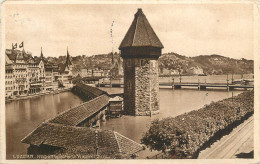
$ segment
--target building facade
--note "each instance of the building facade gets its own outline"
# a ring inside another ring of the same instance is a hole
[[[125,36],[119,48],[121,51],[121,57],[123,58],[124,78],[124,113],[131,115],[148,115],[157,114],[159,111],[159,76],[158,59],[161,54],[161,50],[163,46],[159,39],[153,30],[141,9],[138,9],[133,22]]]
[[[69,88],[73,87],[72,80],[72,71],[73,65],[70,59],[69,54],[67,54],[67,58],[65,63],[61,68],[49,62],[44,58],[42,50],[40,57],[32,57],[32,55],[22,50],[6,49],[5,64],[5,95],[7,98],[11,98],[15,96],[20,96],[31,95],[39,93],[44,93],[53,91],[58,89],[60,80],[64,88]]]
[[[14,84],[13,69],[14,71],[13,66],[11,60],[6,56],[8,55],[5,55],[5,96],[7,97],[11,97],[13,96]]]
[[[13,65],[14,71],[13,69],[14,85],[14,95],[20,95],[27,94],[29,90],[29,83],[28,70],[28,66],[23,54],[25,52],[18,52],[18,53],[15,60],[14,59]]]

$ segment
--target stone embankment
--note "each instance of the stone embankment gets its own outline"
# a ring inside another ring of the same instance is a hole
[[[146,133],[142,139],[142,143],[143,143],[152,149],[162,151],[167,155],[167,158],[197,158],[200,151],[211,145],[214,142],[218,140],[223,136],[230,133],[233,129],[244,121],[248,119],[254,112],[254,91],[244,92],[235,97],[226,99],[206,105],[201,109],[192,111],[178,116],[174,118],[167,118],[159,121],[159,120],[154,121],[151,127]]]
[[[23,100],[27,99],[34,98],[46,95],[52,94],[56,94],[69,91],[71,90],[71,88],[68,88],[64,89],[60,89],[53,91],[45,92],[41,93],[37,93],[25,95],[18,96],[11,98],[5,98],[5,102],[7,103],[18,100]]]

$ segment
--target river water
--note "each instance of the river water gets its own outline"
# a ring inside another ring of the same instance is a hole
[[[12,158],[12,155],[21,155],[26,154],[28,145],[20,142],[23,138],[38,126],[42,122],[55,116],[59,113],[82,102],[82,100],[77,96],[70,92],[63,92],[63,93],[52,95],[47,95],[31,99],[15,101],[6,104],[6,150],[7,158]],[[165,89],[160,89],[160,113],[151,117],[147,116],[123,116],[119,118],[110,119],[101,123],[101,129],[107,129],[114,130],[139,143],[143,135],[148,129],[152,120],[159,118],[159,119],[171,116],[173,117],[190,111],[198,109],[211,102],[220,100],[232,96],[232,91],[228,92],[225,90],[213,90],[199,91],[195,89],[183,89],[179,90]],[[242,92],[243,91],[233,91],[234,96]],[[120,91],[123,88],[119,88]]]
[[[178,90],[166,89],[160,89],[160,113],[157,115],[153,115],[152,117],[148,116],[123,116],[120,118],[113,118],[101,123],[101,129],[108,129],[116,131],[129,138],[139,143],[141,139],[144,134],[149,128],[152,120],[156,119],[160,119],[168,117],[174,117],[189,111],[196,110],[213,101],[218,101],[222,99],[227,98],[232,96],[232,92],[228,92],[224,90],[220,90],[202,91],[187,89]],[[151,156],[156,154],[158,152],[151,152],[147,149],[139,154],[139,158],[146,158],[146,156]],[[236,96],[243,91],[233,91],[233,96]]]
[[[56,116],[59,113],[72,107],[77,105],[83,101],[76,95],[71,92],[64,92],[59,94],[51,95],[46,95],[39,97],[34,98],[25,100],[14,101],[10,103],[6,103],[6,149],[7,159],[13,158],[11,154],[16,155],[26,155],[28,145],[21,143],[21,140],[32,131],[40,124],[44,121],[51,118]]]

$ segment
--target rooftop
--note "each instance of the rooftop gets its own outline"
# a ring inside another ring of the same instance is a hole
[[[91,155],[95,155],[96,151],[96,148],[98,148],[98,155],[105,157],[108,156],[108,157],[117,154],[130,155],[144,149],[143,146],[128,138],[116,132],[109,130],[97,130],[83,127],[69,126],[55,123],[45,122],[38,126],[38,127],[22,140],[23,143],[30,144],[38,146],[45,145],[53,146],[63,148],[65,148],[64,153],[81,154]]]
[[[163,48],[163,46],[159,39],[152,28],[142,10],[143,9],[138,9],[137,14],[136,12],[135,17],[129,29],[121,43],[119,49],[130,47],[152,47]]]
[[[96,87],[93,87],[85,84],[79,83],[77,83],[76,86],[81,88],[83,91],[84,93],[84,91],[92,93],[93,95],[97,97],[101,95],[106,93],[106,92]]]
[[[123,95],[124,93],[124,88],[113,88],[103,87],[99,87],[99,89],[105,92],[109,95],[111,96],[118,95]]]
[[[76,126],[77,125],[89,117],[94,114],[107,105],[108,105],[109,101],[108,103],[109,97],[106,95],[101,95],[101,96],[81,104],[78,106],[65,111],[49,121],[51,123],[55,123],[67,125]]]
[[[5,57],[5,64],[12,64],[12,62],[6,54]]]

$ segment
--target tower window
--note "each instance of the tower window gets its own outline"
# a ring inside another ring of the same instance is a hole
[[[131,67],[131,59],[127,60],[127,66],[130,67]]]
[[[141,59],[140,62],[140,66],[144,66],[146,63],[145,59]]]
[[[128,89],[131,89],[132,87],[132,85],[130,81],[128,84]]]

